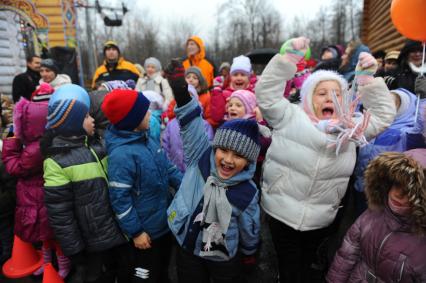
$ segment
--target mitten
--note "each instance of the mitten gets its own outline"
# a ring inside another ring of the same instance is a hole
[[[361,52],[359,56],[359,58],[355,71],[355,79],[358,84],[362,86],[367,84],[371,82],[374,78],[374,74],[375,74],[378,68],[378,64],[375,58],[370,54],[366,52]]]
[[[287,60],[295,64],[302,60],[306,53],[308,48],[309,48],[309,39],[304,37],[299,37],[297,38],[293,38],[288,40],[281,46],[280,50],[280,54],[284,56]]]
[[[426,76],[419,76],[416,78],[415,85],[415,93],[420,96],[420,99],[426,98]]]
[[[178,58],[173,58],[175,59],[171,59],[171,61],[164,70],[165,76],[169,81],[169,82],[178,79],[176,78],[184,77],[185,75],[185,70],[180,59]]]
[[[191,98],[188,92],[188,85],[185,79],[185,71],[183,66],[179,59],[172,59],[168,65],[165,70],[166,77],[168,80],[173,92],[176,102],[177,106],[180,107],[188,103],[191,99]]]

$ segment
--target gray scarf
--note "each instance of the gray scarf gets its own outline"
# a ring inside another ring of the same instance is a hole
[[[160,74],[157,72],[152,75],[152,77],[146,76],[147,83],[146,84],[146,90],[156,91],[156,85],[155,81],[156,77]]]
[[[215,256],[223,258],[225,260],[229,260],[229,256],[225,253],[218,249],[211,249],[214,248],[212,244],[224,246],[227,250],[226,242],[224,236],[226,235],[232,215],[232,207],[227,198],[226,193],[227,187],[234,185],[239,182],[223,181],[215,176],[209,176],[204,186],[204,198],[203,211],[196,217],[195,221],[201,221],[201,225],[204,226],[203,231],[202,242],[205,243],[200,252],[200,256]]]

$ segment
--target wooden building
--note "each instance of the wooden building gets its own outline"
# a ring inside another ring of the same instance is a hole
[[[11,94],[11,84],[15,75],[26,70],[26,65],[25,58],[27,54],[34,53],[40,55],[43,49],[48,49],[56,46],[75,48],[77,47],[76,32],[76,13],[73,0],[0,0],[0,93],[7,94]]]
[[[393,50],[400,50],[403,46],[406,39],[397,31],[392,22],[390,12],[392,0],[364,0],[363,16],[361,36],[363,43],[367,44],[373,52],[380,50],[388,51]]]

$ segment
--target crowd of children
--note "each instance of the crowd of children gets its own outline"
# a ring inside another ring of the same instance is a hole
[[[31,95],[21,98],[14,107],[12,120],[2,96],[2,121],[6,130],[2,135],[0,173],[0,263],[10,258],[12,247],[12,232],[22,240],[40,248],[44,264],[54,261],[60,277],[72,282],[170,282],[169,269],[172,250],[176,250],[176,269],[179,282],[245,282],[244,266],[252,268],[256,265],[262,225],[268,224],[278,259],[279,282],[426,282],[426,173],[425,116],[426,78],[419,76],[412,91],[402,88],[390,90],[382,77],[377,76],[379,64],[363,45],[353,43],[347,47],[347,57],[336,45],[323,48],[317,69],[308,69],[309,39],[301,37],[288,40],[271,60],[258,78],[254,73],[249,58],[243,55],[235,57],[231,64],[222,63],[220,76],[214,78],[211,64],[205,57],[204,45],[199,37],[190,37],[187,42],[188,59],[182,62],[174,58],[163,71],[160,61],[152,56],[144,61],[145,75],[136,80],[96,81],[96,90],[89,92],[63,77],[51,59],[43,60],[40,85]],[[336,218],[346,193],[354,189],[357,211],[360,216],[349,230],[333,260],[324,264],[318,252],[336,232]],[[346,66],[341,74],[332,69],[341,64]],[[41,276],[46,266],[42,265],[33,274]],[[289,98],[300,95],[300,103],[292,103]],[[261,221],[261,210],[268,220]],[[354,175],[354,186],[348,181]]]

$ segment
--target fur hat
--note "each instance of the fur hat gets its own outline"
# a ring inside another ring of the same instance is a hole
[[[247,74],[245,75],[250,76],[252,69],[250,58],[246,56],[242,55],[239,56],[234,58],[233,57],[233,62],[231,66],[230,73],[231,75],[237,72],[241,72]]]
[[[226,122],[219,127],[216,132],[214,138],[212,145],[214,149],[218,148],[222,148],[231,150],[236,152],[245,158],[250,162],[255,162],[259,154],[260,150],[259,128],[257,122],[251,119],[235,119]]]
[[[323,81],[336,81],[340,86],[342,93],[347,90],[348,84],[346,80],[342,76],[337,73],[333,71],[325,70],[319,70],[310,75],[303,83],[300,93],[301,95],[301,99],[303,108],[308,115],[315,115],[315,112],[313,108],[312,96],[318,84]]]
[[[146,59],[144,63],[144,69],[146,70],[148,65],[152,65],[155,66],[156,72],[160,72],[162,70],[162,66],[160,61],[156,58],[154,57],[150,57]]]
[[[72,84],[67,84],[56,90],[49,100],[47,122],[46,129],[53,129],[60,135],[67,136],[80,135],[84,135],[85,131],[83,127],[83,122],[90,109],[90,99],[88,93],[80,86]]]
[[[132,131],[137,128],[144,118],[149,109],[150,101],[140,92],[132,90],[116,89],[106,95],[101,107],[102,111],[108,119],[117,129],[122,130]]]
[[[244,119],[250,118],[254,116],[254,109],[256,108],[257,104],[256,97],[253,92],[246,90],[238,90],[233,92],[229,98],[229,100],[233,98],[236,98],[240,100],[243,104],[245,108],[245,114]]]
[[[370,209],[380,210],[387,206],[387,197],[390,190],[393,185],[399,185],[407,195],[412,209],[411,216],[414,222],[416,232],[426,233],[426,182],[424,169],[420,163],[407,154],[395,152],[387,152],[380,155],[370,162],[365,172],[365,191],[367,196],[368,204]]]

